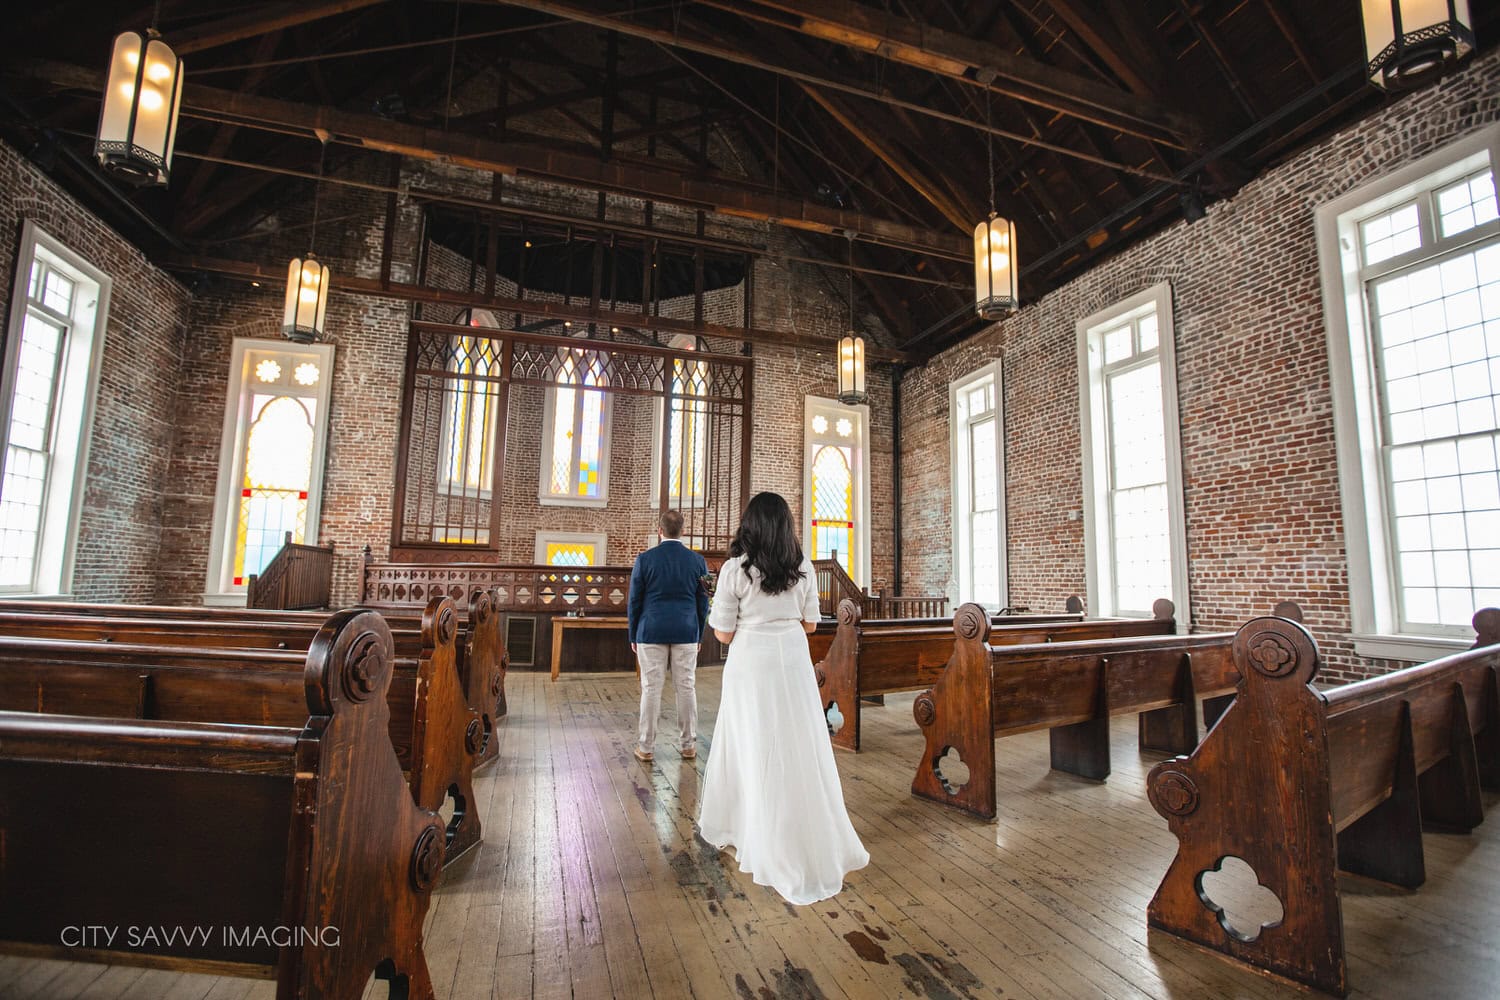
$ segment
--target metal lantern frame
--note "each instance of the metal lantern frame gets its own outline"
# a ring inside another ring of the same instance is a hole
[[[126,31],[116,36],[111,47],[111,58],[93,153],[102,167],[122,179],[140,186],[166,185],[169,180],[179,117],[184,65],[153,27],[144,32]]]
[[[1362,20],[1370,82],[1381,89],[1396,91],[1412,89],[1441,76],[1474,51],[1475,40],[1468,0],[1362,0]]]
[[[862,337],[851,334],[840,339],[838,350],[838,400],[847,405],[855,405],[868,403],[868,396],[866,391],[865,344]]]
[[[990,214],[977,225],[974,232],[975,294],[976,315],[985,320],[999,320],[1019,307],[1017,241],[1014,222],[996,212],[994,173],[993,138],[990,110],[990,88],[986,81],[985,125],[987,146]]]

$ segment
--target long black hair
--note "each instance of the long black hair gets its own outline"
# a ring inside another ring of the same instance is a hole
[[[782,496],[773,492],[760,492],[752,498],[730,545],[729,552],[730,557],[745,556],[743,566],[755,568],[759,572],[761,588],[768,594],[778,594],[786,591],[806,575],[801,568],[803,554],[788,504]]]

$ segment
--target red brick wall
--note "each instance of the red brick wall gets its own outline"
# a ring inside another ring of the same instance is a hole
[[[1075,322],[1163,280],[1172,282],[1193,627],[1196,631],[1231,629],[1283,599],[1299,601],[1328,663],[1324,678],[1337,681],[1386,669],[1353,654],[1345,547],[1336,467],[1330,386],[1313,217],[1318,206],[1500,117],[1500,53],[1492,53],[1449,81],[1399,100],[1258,178],[1193,224],[1180,223],[1100,265],[907,377],[903,385],[903,586],[907,591],[943,589],[951,570],[947,384],[998,355],[1004,360],[1010,601],[1047,609],[1084,589],[1084,549],[1081,510],[1081,455]]]
[[[183,285],[149,264],[139,250],[87,211],[12,148],[0,142],[0,312],[8,316],[23,222],[29,219],[112,279],[112,285],[76,553],[72,592],[80,600],[149,602],[154,596],[159,564],[161,510],[170,486],[168,467],[173,435],[176,379],[184,346],[190,297]]]

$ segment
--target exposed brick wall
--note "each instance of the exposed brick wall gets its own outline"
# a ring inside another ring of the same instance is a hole
[[[142,252],[96,218],[12,148],[0,142],[0,308],[8,318],[23,221],[30,220],[112,279],[77,546],[72,592],[80,600],[147,602],[153,598],[159,567],[161,513],[173,438],[176,380],[184,348],[190,295],[181,284],[148,263]]]
[[[903,584],[906,591],[942,590],[951,571],[947,385],[994,357],[1004,358],[1010,601],[1047,609],[1084,588],[1083,523],[1068,516],[1081,508],[1081,455],[1075,322],[1161,281],[1172,282],[1193,627],[1196,631],[1231,629],[1285,597],[1300,602],[1328,665],[1324,678],[1338,681],[1387,669],[1354,655],[1324,324],[1314,232],[1317,207],[1500,117],[1500,53],[1492,53],[1440,85],[1403,98],[1261,176],[1194,224],[1178,224],[1113,258],[907,376],[903,386]]]

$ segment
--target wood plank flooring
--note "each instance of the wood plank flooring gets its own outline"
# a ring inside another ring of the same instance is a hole
[[[1158,758],[1137,752],[1133,716],[1113,723],[1114,774],[1102,785],[1050,772],[1045,732],[999,741],[999,822],[986,823],[911,797],[907,789],[922,745],[905,695],[864,710],[864,753],[836,754],[852,819],[873,857],[870,867],[850,875],[839,897],[810,907],[790,907],[693,835],[699,783],[718,703],[720,672],[700,670],[700,758],[686,763],[670,747],[674,724],[668,696],[655,766],[640,765],[631,754],[638,685],[629,674],[510,674],[510,717],[499,726],[500,760],[475,783],[486,834],[482,847],[448,871],[434,898],[426,929],[427,955],[440,999],[564,998],[814,1000],[1089,998],[1205,1000],[1310,996],[1146,930],[1145,908],[1174,851],[1174,840],[1144,798],[1144,774]],[[1471,836],[1426,836],[1428,884],[1411,894],[1346,879],[1343,899],[1354,998],[1493,998],[1500,987],[1500,835],[1494,819]],[[0,956],[0,999],[113,998],[183,1000],[271,1000],[271,983]]]

